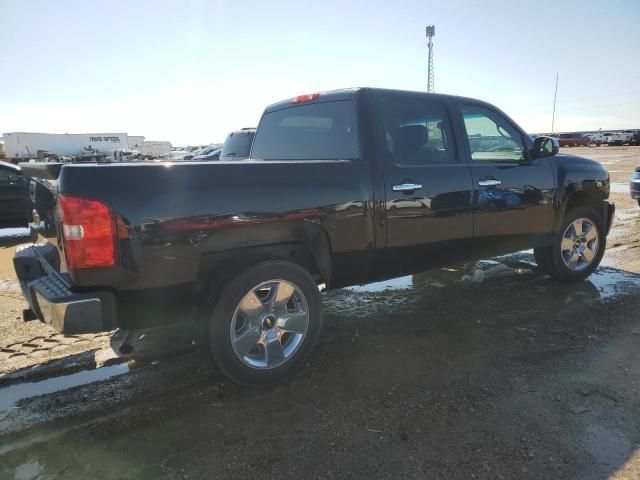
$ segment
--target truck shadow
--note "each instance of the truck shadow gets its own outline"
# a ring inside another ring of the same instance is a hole
[[[639,441],[638,408],[632,388],[640,380],[637,313],[640,276],[612,268],[600,268],[589,280],[576,284],[558,283],[536,272],[530,255],[522,254],[324,294],[325,324],[321,338],[305,369],[285,383],[258,391],[228,383],[199,353],[167,355],[173,334],[156,343],[147,343],[147,355],[127,355],[126,369],[93,383],[19,401],[0,421],[7,444],[21,447],[0,451],[0,475],[13,475],[17,467],[36,460],[43,472],[81,472],[98,457],[111,474],[131,472],[150,478],[171,472],[186,472],[192,476],[226,476],[230,464],[237,476],[257,470],[269,472],[331,471],[339,476],[338,466],[345,465],[356,471],[376,471],[374,476],[419,477],[429,471],[458,478],[480,473],[489,477],[523,478],[528,476],[604,478],[619,470],[634,455]],[[36,440],[44,432],[58,432],[44,444]],[[64,454],[73,448],[74,459]]]

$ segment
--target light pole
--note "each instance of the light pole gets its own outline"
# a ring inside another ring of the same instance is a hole
[[[555,91],[554,96],[554,100],[552,118],[551,132],[553,135],[554,131],[555,116],[556,106],[557,93],[558,85],[558,72],[556,75]]]

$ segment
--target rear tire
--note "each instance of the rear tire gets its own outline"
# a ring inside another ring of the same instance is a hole
[[[267,385],[283,380],[304,365],[318,338],[322,322],[322,306],[318,287],[309,273],[295,263],[279,260],[269,260],[257,264],[238,273],[224,289],[218,298],[209,320],[208,342],[213,359],[223,374],[235,382],[246,385]]]
[[[606,244],[605,227],[602,218],[593,208],[579,207],[568,212],[564,219],[560,228],[554,237],[552,244],[548,246],[534,249],[534,255],[540,269],[557,280],[566,281],[579,281],[589,276],[598,266],[604,254]]]

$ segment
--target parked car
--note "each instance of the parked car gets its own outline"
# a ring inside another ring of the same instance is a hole
[[[558,139],[560,147],[567,147],[588,146],[590,142],[589,137],[578,133],[563,133],[558,136]]]
[[[23,174],[19,166],[6,162],[0,161],[0,225],[5,226],[26,226],[28,219],[28,191],[27,180]]]
[[[594,134],[592,138],[592,143],[594,143],[598,147],[602,145],[602,144],[606,144],[606,140],[608,136],[613,135],[609,132],[607,132],[601,133],[603,132],[599,132],[595,134]]]
[[[633,145],[637,146],[640,145],[640,131],[634,131],[629,141],[629,145]]]
[[[630,180],[630,194],[633,199],[637,199],[639,205],[640,207],[640,166],[635,169],[635,170]]]
[[[206,147],[196,150],[178,159],[179,160],[183,160],[187,161],[192,160],[199,156],[206,155],[207,155],[220,148],[216,146],[206,146]]]
[[[232,132],[228,135],[224,143],[220,157],[220,161],[248,159],[256,130],[255,128],[242,128],[244,129]]]
[[[634,134],[631,130],[626,132],[607,132],[595,134],[593,141],[597,146],[604,144],[611,146],[620,146],[631,142]]]
[[[222,148],[215,148],[211,150],[209,150],[205,153],[204,153],[194,156],[193,160],[196,161],[216,161],[220,159]]]
[[[180,321],[194,322],[221,372],[242,384],[265,384],[280,380],[304,364],[317,339],[322,324],[321,285],[329,289],[387,279],[459,262],[533,248],[540,269],[561,281],[579,281],[592,273],[602,258],[615,207],[609,200],[610,176],[599,162],[559,153],[558,141],[544,135],[533,140],[503,112],[488,103],[466,98],[413,92],[362,88],[298,96],[267,107],[255,133],[250,160],[233,162],[68,165],[28,164],[28,175],[57,179],[57,237],[20,248],[14,259],[17,276],[32,310],[43,321],[61,333],[73,333],[142,328]]]

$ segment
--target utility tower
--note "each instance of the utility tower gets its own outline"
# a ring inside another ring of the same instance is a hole
[[[426,34],[428,41],[428,81],[427,92],[432,93],[435,91],[434,86],[434,75],[433,52],[433,38],[435,35],[435,25],[430,25],[426,27]]]

